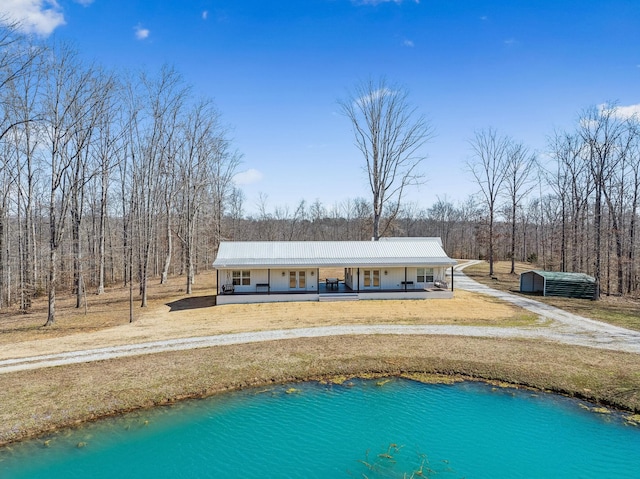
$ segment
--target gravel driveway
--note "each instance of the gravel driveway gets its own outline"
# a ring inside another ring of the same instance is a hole
[[[539,326],[502,328],[496,327],[441,325],[408,326],[402,325],[362,325],[321,327],[251,332],[165,340],[128,345],[92,349],[0,361],[0,374],[10,372],[147,354],[218,346],[286,339],[350,335],[392,334],[397,335],[450,335],[476,337],[544,339],[569,344],[622,351],[640,354],[640,333],[579,316],[529,298],[493,289],[468,278],[461,270],[477,262],[472,261],[455,267],[454,284],[455,288],[492,296],[508,302],[539,315]]]

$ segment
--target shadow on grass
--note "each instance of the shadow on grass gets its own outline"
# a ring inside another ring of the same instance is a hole
[[[168,303],[165,304],[170,307],[170,312],[204,308],[211,307],[216,305],[216,295],[207,295],[205,296],[201,296],[185,298]]]

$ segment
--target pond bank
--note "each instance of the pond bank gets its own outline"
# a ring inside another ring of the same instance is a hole
[[[408,336],[382,335],[303,338],[167,352],[16,372],[0,375],[0,444],[5,444],[83,422],[128,411],[156,406],[187,398],[202,397],[251,386],[340,376],[351,377],[366,375],[399,375],[406,373],[440,374],[477,380],[493,380],[567,395],[632,412],[640,413],[640,363],[636,354],[552,343],[539,340],[418,335]]]

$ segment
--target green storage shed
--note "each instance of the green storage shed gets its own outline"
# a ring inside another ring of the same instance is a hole
[[[542,293],[543,296],[557,296],[573,298],[592,299],[596,299],[596,281],[594,277],[581,273],[555,272],[534,270],[525,272],[520,275],[520,292],[531,293]]]

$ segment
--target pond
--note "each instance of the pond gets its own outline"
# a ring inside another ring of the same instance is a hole
[[[0,478],[111,478],[115,477],[228,478],[350,478],[436,477],[441,478],[499,478],[600,477],[637,478],[640,470],[640,428],[627,422],[621,413],[595,413],[590,405],[562,397],[471,382],[450,385],[421,383],[402,379],[353,380],[341,385],[306,383],[247,390],[203,400],[195,400],[99,422],[0,450]]]

